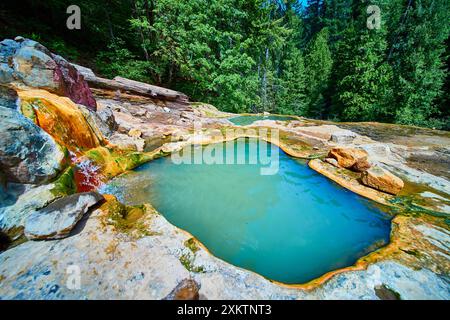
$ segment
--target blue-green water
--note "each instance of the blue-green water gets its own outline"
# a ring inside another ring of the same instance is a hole
[[[234,124],[240,126],[244,126],[249,125],[256,121],[263,120],[276,120],[281,121],[296,120],[296,118],[295,117],[287,116],[264,116],[250,115],[248,116],[239,116],[232,118],[228,119]]]
[[[140,167],[135,171],[117,178],[103,188],[101,192],[114,194],[122,201],[128,204],[139,204],[150,202],[173,224],[192,233],[216,256],[237,266],[254,271],[268,278],[286,283],[304,283],[332,270],[351,265],[360,257],[388,243],[390,230],[390,217],[381,211],[370,202],[341,187],[310,169],[305,162],[291,158],[275,146],[270,146],[269,155],[279,154],[279,172],[274,175],[260,175],[261,165],[241,164],[228,165],[224,164],[173,164],[170,157],[158,159]],[[249,141],[241,139],[240,143],[223,144],[226,155],[249,154]]]

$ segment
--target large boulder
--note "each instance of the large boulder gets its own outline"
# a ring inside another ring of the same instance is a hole
[[[89,87],[82,74],[72,65],[63,58],[50,52],[47,48],[35,41],[18,37],[15,40],[7,39],[0,42],[0,84],[11,84],[17,87],[29,87],[43,89],[55,93],[59,95],[68,97],[75,102],[83,105],[94,111],[96,110],[96,102]]]
[[[0,85],[0,106],[16,110],[18,107],[17,100],[18,102],[18,96],[16,91],[10,88],[3,86]]]
[[[362,173],[362,177],[361,182],[365,185],[384,192],[396,195],[401,191],[404,186],[404,182],[398,177],[394,175],[388,171],[378,166],[373,166],[373,167]]]
[[[0,106],[0,165],[5,176],[8,181],[31,184],[39,184],[47,182],[56,176],[61,170],[63,161],[65,156],[62,150],[50,136],[32,122],[17,111],[12,109]]]
[[[104,199],[103,196],[96,192],[89,192],[76,194],[59,199],[53,202],[42,210],[31,213],[25,223],[25,235],[29,240],[50,239],[58,239],[67,237],[76,224],[89,209]]]
[[[358,161],[362,161],[367,160],[368,154],[367,152],[361,149],[353,148],[335,147],[337,148],[332,148],[329,152],[328,157],[333,158],[337,160],[339,165],[344,168],[350,168],[354,166]]]
[[[8,189],[5,191],[4,198],[0,204],[0,229],[6,231],[11,237],[13,241],[23,234],[23,227],[27,218],[31,213],[44,207],[59,197],[58,193],[54,191],[57,186],[53,183],[46,184],[38,186],[19,184],[8,184]]]

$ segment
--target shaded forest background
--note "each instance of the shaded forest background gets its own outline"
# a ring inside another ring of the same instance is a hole
[[[0,38],[10,38],[21,35],[38,41],[71,61],[93,68],[97,74],[107,77],[122,76],[171,88],[184,92],[194,100],[212,103],[221,110],[235,112],[259,112],[264,111],[340,121],[377,121],[416,125],[450,130],[450,80],[449,76],[450,54],[450,0],[309,0],[303,4],[297,0],[41,0],[3,1],[0,5]],[[66,7],[77,3],[82,13],[81,30],[67,30],[66,25]],[[367,8],[371,3],[381,8],[381,28],[369,30],[366,25]]]

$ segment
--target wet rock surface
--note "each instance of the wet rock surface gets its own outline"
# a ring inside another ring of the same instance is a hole
[[[380,299],[381,300],[401,300],[401,298],[399,294],[388,287],[386,285],[382,284],[383,285],[379,285],[374,288],[376,294]]]
[[[31,109],[29,117],[32,119],[59,144],[71,151],[79,153],[99,146],[103,139],[99,129],[95,124],[95,113],[82,106],[75,103],[69,98],[56,95],[44,90],[32,89],[18,92],[22,105],[22,110]]]

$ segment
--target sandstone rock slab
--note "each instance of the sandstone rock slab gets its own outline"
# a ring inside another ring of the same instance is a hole
[[[341,144],[348,144],[353,142],[357,135],[353,132],[349,130],[338,130],[340,131],[332,132],[330,140],[333,142]]]
[[[325,158],[324,161],[334,166],[339,168],[340,167],[338,161],[334,158]]]
[[[141,138],[142,136],[142,131],[141,131],[137,129],[131,129],[128,133],[129,136],[135,138]]]
[[[59,199],[53,202],[42,210],[36,211],[30,214],[25,224],[25,234],[27,238],[31,240],[40,239],[58,239],[66,237],[76,224],[89,209],[98,203],[103,200],[103,196],[95,192],[88,192],[76,194]]]
[[[24,185],[20,184],[10,183],[7,191],[0,207],[0,229],[1,229],[9,233],[13,230],[19,230],[19,232],[13,232],[14,236],[13,240],[22,235],[23,231],[22,230],[26,220],[31,213],[44,207],[59,197],[53,190],[56,188],[55,183],[46,184],[38,186]]]
[[[351,148],[338,147],[332,148],[329,152],[328,157],[336,159],[341,167],[347,168],[351,168],[353,166],[359,161],[367,160],[367,156],[368,156],[367,152],[361,149]]]
[[[361,181],[368,186],[384,192],[396,195],[403,189],[404,183],[400,178],[389,172],[389,171],[378,166],[375,166],[364,172],[363,172]]]
[[[367,171],[370,167],[371,169],[371,164],[369,161],[366,157],[362,157],[362,158],[357,159],[356,163],[351,167],[351,170],[358,172],[362,172]]]
[[[144,139],[131,137],[129,135],[116,132],[109,138],[109,142],[114,145],[115,145],[120,149],[127,150],[131,150],[141,152],[143,152],[145,148],[146,144],[145,140]]]

